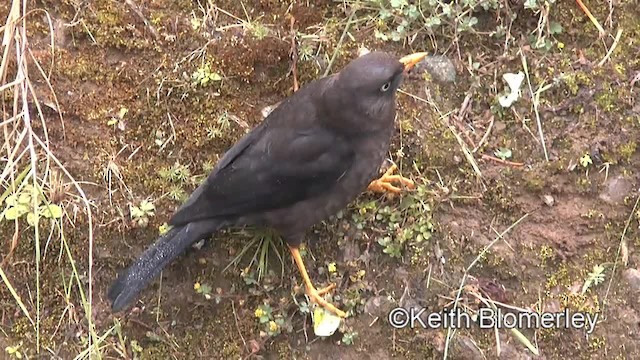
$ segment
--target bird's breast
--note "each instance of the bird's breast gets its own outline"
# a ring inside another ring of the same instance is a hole
[[[344,208],[366,189],[370,182],[378,176],[379,170],[388,151],[391,137],[392,129],[355,140],[351,142],[354,152],[353,163],[336,181],[333,187],[323,194],[301,201],[284,211],[276,211],[268,215],[268,222],[283,234],[284,238],[299,236],[315,224],[328,218]],[[287,215],[289,214],[297,214],[293,217]]]

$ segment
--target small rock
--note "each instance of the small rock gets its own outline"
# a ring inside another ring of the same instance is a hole
[[[546,194],[542,196],[542,198],[544,202],[547,206],[551,207],[555,204],[555,200],[554,197],[548,194]]]
[[[434,80],[440,83],[453,83],[456,79],[456,72],[455,67],[452,62],[448,57],[440,55],[433,56],[429,56],[415,66],[415,74],[421,74],[425,70],[431,75]]]
[[[618,177],[613,177],[608,180],[605,185],[605,189],[600,193],[599,198],[604,201],[610,204],[621,204],[624,200],[630,193],[633,187],[629,180],[621,176],[616,176]]]
[[[386,318],[388,314],[394,306],[392,302],[385,296],[378,296],[369,298],[365,304],[364,312],[374,317]]]
[[[637,271],[639,270],[633,268],[629,268],[623,272],[623,276],[624,278],[628,283],[632,290],[636,292],[640,292],[640,271]]]

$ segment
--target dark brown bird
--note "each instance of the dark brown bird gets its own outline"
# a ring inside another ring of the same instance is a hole
[[[108,292],[114,312],[120,310],[136,297],[138,293],[174,259],[184,252],[190,245],[223,227],[249,225],[268,226],[278,231],[286,241],[304,281],[307,293],[313,301],[341,317],[346,317],[345,313],[326,301],[322,295],[333,289],[335,284],[317,291],[310,279],[298,250],[307,230],[315,224],[338,212],[369,186],[374,191],[401,191],[390,183],[396,181],[412,184],[408,180],[388,172],[381,178],[373,182],[388,150],[394,127],[396,108],[395,94],[405,73],[424,57],[425,53],[409,55],[399,60],[386,53],[372,52],[355,59],[338,73],[309,83],[284,101],[259,125],[237,142],[221,159],[208,177],[170,219],[169,224],[174,227],[146,250],[134,264],[120,274]]]

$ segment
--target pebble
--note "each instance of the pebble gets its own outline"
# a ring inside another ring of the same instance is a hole
[[[426,70],[436,82],[443,83],[453,83],[456,79],[456,72],[455,67],[451,60],[448,57],[440,55],[435,55],[433,56],[428,56],[416,65],[413,71],[416,74],[422,74],[422,72]]]
[[[640,292],[640,271],[637,271],[639,270],[633,268],[629,268],[623,272],[623,276],[624,278],[627,282],[632,290],[636,292]]]
[[[621,176],[616,176],[608,179],[604,186],[604,190],[599,194],[599,198],[604,201],[610,204],[622,204],[625,198],[629,195],[632,190],[633,186],[629,180]]]

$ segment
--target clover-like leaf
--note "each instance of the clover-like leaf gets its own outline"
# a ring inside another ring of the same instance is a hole
[[[29,212],[27,215],[27,222],[30,226],[34,226],[36,225],[36,221],[38,216],[37,214],[33,212]]]
[[[29,208],[25,205],[21,204],[17,204],[14,206],[10,207],[6,210],[4,215],[5,219],[9,220],[13,220],[17,219],[29,211]]]
[[[58,219],[62,217],[62,209],[59,205],[55,204],[50,204],[48,205],[44,205],[39,208],[40,211],[44,217],[49,218]]]

